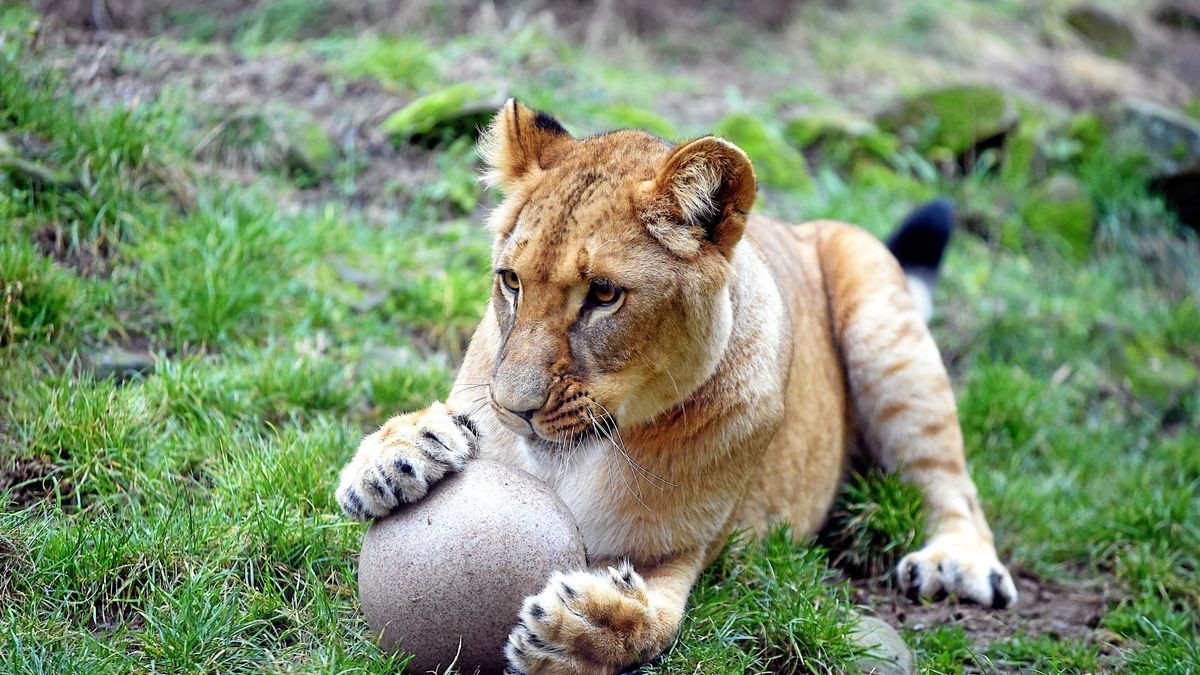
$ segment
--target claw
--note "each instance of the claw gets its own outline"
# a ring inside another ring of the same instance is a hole
[[[1003,577],[998,570],[992,570],[989,575],[989,582],[991,586],[993,595],[992,598],[992,607],[996,609],[1004,609],[1009,605],[1010,601],[1003,589]]]

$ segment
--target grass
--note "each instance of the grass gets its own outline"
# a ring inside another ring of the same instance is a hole
[[[296,206],[278,197],[304,184],[286,172],[264,170],[251,185],[223,177],[192,156],[201,114],[162,100],[119,109],[70,100],[48,54],[29,48],[28,15],[5,8],[0,53],[0,135],[59,178],[39,185],[0,176],[0,598],[0,672],[277,671],[395,672],[403,659],[378,651],[357,609],[355,554],[363,528],[340,518],[331,497],[334,478],[364,429],[447,393],[458,354],[488,299],[488,236],[469,214],[488,199],[473,181],[473,160],[464,141],[434,150],[432,179],[394,188],[401,212],[382,224],[337,201]],[[828,216],[858,222],[882,236],[919,200],[947,193],[984,223],[977,233],[960,232],[948,256],[934,329],[954,377],[972,469],[1006,560],[1048,578],[1098,578],[1118,589],[1100,624],[1120,644],[1106,651],[1085,640],[1022,633],[984,645],[956,626],[908,632],[922,671],[954,673],[977,667],[1045,671],[1184,672],[1200,668],[1200,429],[1200,307],[1200,247],[1140,184],[1126,155],[1106,147],[1100,152],[1064,152],[1060,167],[1084,183],[1100,220],[1092,252],[1082,261],[1065,260],[1053,242],[999,237],[1005,222],[1019,225],[1025,183],[984,171],[946,174],[908,151],[849,171],[817,170],[812,190],[764,192],[762,210],[787,218]],[[842,569],[876,578],[919,539],[920,515],[914,493],[892,480],[868,474],[845,489],[823,547],[792,544],[784,532],[728,550],[697,586],[681,638],[647,673],[841,672],[856,653],[847,633],[855,606]],[[695,82],[633,77],[530,28],[508,40],[499,58],[513,73],[540,67],[530,95],[572,124],[597,125],[610,118],[651,120],[655,91],[690,92]],[[415,92],[483,39],[475,35],[437,47],[409,38],[373,38],[358,46],[335,36],[297,45],[327,59],[331,69]],[[323,13],[325,2],[272,2],[239,24],[240,43],[291,42],[299,31],[286,8]],[[150,352],[146,373],[126,381],[95,376],[90,357],[114,346]],[[904,14],[904,41],[937,29],[926,2]],[[547,49],[563,58],[551,67],[530,64]],[[738,101],[739,107],[771,109],[778,101]],[[686,132],[695,120],[660,120]]]

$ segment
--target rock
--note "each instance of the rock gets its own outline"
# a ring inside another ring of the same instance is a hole
[[[1142,154],[1149,163],[1150,188],[1162,195],[1166,203],[1183,222],[1200,230],[1200,151],[1200,122],[1184,114],[1147,101],[1135,99],[1122,99],[1101,113],[1101,118],[1114,143]]]
[[[1188,171],[1155,179],[1150,183],[1151,190],[1162,196],[1165,203],[1176,215],[1180,221],[1194,229],[1200,232],[1200,168],[1195,168]]]
[[[1200,371],[1185,357],[1173,353],[1152,336],[1145,336],[1125,343],[1121,369],[1133,395],[1149,400],[1162,407],[1173,407],[1188,391],[1196,391],[1200,380]]]
[[[244,109],[230,112],[212,126],[192,150],[194,155],[228,165],[251,167],[261,171],[275,171],[291,177],[303,186],[311,185],[331,175],[339,158],[339,150],[322,128],[306,115],[279,109]]]
[[[1038,238],[1057,240],[1077,259],[1086,258],[1090,251],[1095,217],[1094,207],[1083,185],[1076,179],[1066,174],[1055,174],[1033,187],[1019,210],[1028,231]]]
[[[1023,127],[1011,136],[1006,144],[1004,155],[1000,169],[1000,175],[1002,180],[1011,185],[1019,185],[1036,174],[1035,168],[1038,163],[1039,155],[1038,151],[1039,141],[1038,136],[1034,130]]]
[[[751,159],[758,180],[763,185],[783,189],[809,189],[812,183],[805,158],[798,150],[788,144],[782,133],[749,113],[733,113],[721,120],[713,131],[717,135],[723,137],[741,147]]]
[[[650,132],[667,140],[673,140],[677,138],[677,132],[670,122],[656,113],[645,109],[629,105],[618,104],[605,107],[598,116],[605,124],[614,129],[638,129]]]
[[[485,128],[502,102],[486,87],[473,83],[460,83],[416,99],[390,115],[379,125],[379,130],[388,135],[396,142],[406,142],[427,145],[434,145],[463,137],[474,138],[479,129]]]
[[[586,559],[582,538],[571,513],[550,488],[529,474],[489,460],[473,460],[462,473],[445,478],[423,499],[372,525],[365,536],[359,561],[359,589],[363,611],[373,635],[381,635],[382,649],[400,649],[415,654],[407,669],[411,672],[424,672],[456,661],[459,672],[499,672],[504,669],[503,648],[525,597],[541,592],[553,572],[585,569]]]
[[[94,374],[97,379],[105,379],[112,376],[119,383],[153,370],[155,363],[154,355],[145,351],[133,351],[117,346],[109,346],[87,355],[85,362],[89,370]]]
[[[785,135],[792,144],[801,149],[814,149],[820,153],[823,161],[839,166],[851,165],[858,159],[870,157],[882,160],[888,160],[900,147],[899,139],[895,135],[882,131],[871,121],[847,112],[819,113],[793,118],[786,126]]]
[[[292,124],[288,132],[288,140],[285,153],[285,160],[290,173],[304,176],[313,182],[332,174],[339,158],[339,152],[333,142],[320,126],[313,121],[299,120]]]
[[[1136,37],[1125,21],[1120,17],[1100,7],[1088,4],[1083,4],[1070,8],[1065,17],[1066,23],[1082,37],[1097,51],[1107,56],[1120,59],[1126,57],[1136,46]]]
[[[1007,95],[999,89],[982,85],[961,85],[925,92],[900,101],[879,114],[876,119],[881,128],[897,135],[924,155],[936,158],[947,155],[956,158],[962,157],[970,151],[1000,145],[1008,134],[1016,127],[1018,120],[1015,106]]]
[[[887,166],[874,162],[862,162],[853,167],[851,177],[855,186],[879,188],[892,193],[899,199],[912,203],[918,203],[927,201],[937,196],[938,192],[935,187],[907,174],[902,174]]]
[[[876,617],[860,616],[850,636],[857,644],[869,650],[867,655],[860,657],[855,664],[859,672],[866,674],[887,675],[909,675],[915,672],[913,652],[898,632],[886,622]]]
[[[1172,28],[1192,31],[1200,34],[1200,0],[1165,0],[1156,7],[1152,15],[1155,20],[1161,24]]]

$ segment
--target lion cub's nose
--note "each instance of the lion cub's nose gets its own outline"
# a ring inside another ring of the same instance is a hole
[[[547,379],[525,373],[518,376],[495,380],[492,390],[495,403],[514,415],[530,423],[534,414],[544,406],[547,398]]]
[[[531,422],[533,414],[537,412],[538,408],[533,408],[525,410],[515,410],[506,407],[505,409],[509,412],[523,419],[527,422]]]

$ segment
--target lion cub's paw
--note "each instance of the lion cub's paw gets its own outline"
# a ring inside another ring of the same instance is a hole
[[[542,593],[527,598],[519,615],[519,623],[510,635],[506,651],[508,666],[507,673],[542,674],[597,674],[618,672],[622,667],[638,663],[655,655],[647,652],[653,648],[658,629],[656,613],[651,608],[644,581],[627,562],[600,572],[555,573]]]
[[[925,547],[904,557],[897,567],[896,573],[899,587],[910,599],[927,598],[940,599],[949,596],[1000,609],[1016,604],[1018,594],[1010,573],[998,559],[992,546],[979,540],[946,535],[933,538]]]
[[[431,486],[449,472],[461,470],[468,458],[475,454],[478,441],[474,426],[466,416],[457,415],[438,402],[426,410],[392,418],[378,430],[364,438],[351,462],[343,469],[336,497],[346,514],[353,518],[365,520],[385,516],[400,504],[420,500]]]

